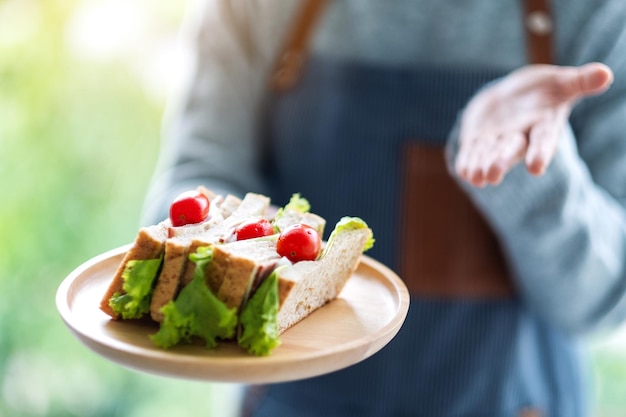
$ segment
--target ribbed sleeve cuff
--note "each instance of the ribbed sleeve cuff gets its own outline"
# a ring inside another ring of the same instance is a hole
[[[568,127],[564,133],[555,156],[545,173],[541,176],[535,176],[529,173],[524,164],[520,163],[510,171],[499,185],[495,186],[475,187],[461,180],[451,169],[451,173],[498,233],[506,235],[516,232],[521,227],[525,228],[524,233],[532,231],[527,229],[540,228],[547,221],[557,221],[563,211],[568,209],[568,199],[572,190],[572,180],[574,176],[581,175],[589,178],[587,170],[580,161],[572,132]],[[457,151],[456,140],[454,136],[448,144],[449,167],[453,167],[453,161]]]

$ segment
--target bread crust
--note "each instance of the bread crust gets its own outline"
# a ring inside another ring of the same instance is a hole
[[[163,222],[156,225],[141,228],[138,233],[133,245],[125,255],[116,272],[100,303],[100,309],[114,319],[118,319],[119,315],[110,307],[109,302],[110,298],[116,293],[122,293],[124,282],[122,276],[124,269],[130,260],[147,260],[159,258],[163,252],[168,233],[169,222]]]
[[[150,307],[150,313],[153,320],[160,322],[164,319],[160,309],[176,297],[180,286],[180,277],[185,266],[188,254],[188,241],[184,238],[169,238],[165,244],[165,252],[163,262],[163,266],[158,278],[152,295]]]
[[[209,265],[205,274],[210,288],[216,288],[215,295],[230,308],[240,308],[252,290],[258,275],[264,271],[271,271],[280,258],[276,251],[274,241],[266,240],[246,240],[220,245],[213,245],[213,260]]]
[[[282,300],[278,316],[279,333],[282,333],[309,315],[314,311],[336,298],[340,294],[346,283],[358,266],[362,253],[367,241],[372,235],[371,229],[365,228],[348,231],[344,231],[337,236],[328,250],[320,260],[314,261],[302,261],[277,271],[280,285],[285,285],[284,292],[280,296]],[[288,284],[292,287],[287,289]]]

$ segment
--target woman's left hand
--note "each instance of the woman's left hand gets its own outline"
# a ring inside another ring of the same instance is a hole
[[[461,178],[473,185],[481,187],[490,184],[499,184],[509,170],[523,160],[529,172],[535,175],[542,175],[550,163],[557,149],[558,142],[572,109],[579,100],[587,96],[600,94],[609,88],[613,79],[613,72],[606,66],[599,63],[591,63],[578,67],[570,67],[546,65],[530,65],[513,72],[506,77],[477,94],[469,103],[461,119],[459,150],[455,164],[456,171]]]

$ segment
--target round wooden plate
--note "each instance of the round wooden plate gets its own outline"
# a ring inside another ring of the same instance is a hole
[[[128,245],[105,253],[86,262],[73,271],[61,284],[56,295],[57,307],[66,325],[81,342],[99,355],[130,369],[166,376],[199,380],[256,384],[281,382],[312,377],[338,370],[360,362],[383,348],[397,333],[405,320],[409,306],[409,296],[406,286],[393,271],[371,258],[365,256],[337,299],[316,311],[281,335],[282,344],[267,357],[257,357],[248,354],[234,342],[222,342],[216,349],[208,350],[200,343],[178,346],[169,350],[155,348],[148,336],[158,330],[157,324],[148,320],[130,321],[114,321],[99,309],[99,303],[127,249]]]

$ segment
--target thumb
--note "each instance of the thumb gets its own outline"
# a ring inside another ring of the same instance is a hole
[[[609,88],[613,81],[613,72],[609,67],[601,63],[593,62],[577,67],[569,67],[564,69],[559,78],[559,82],[564,94],[575,99],[593,95],[601,94]]]

